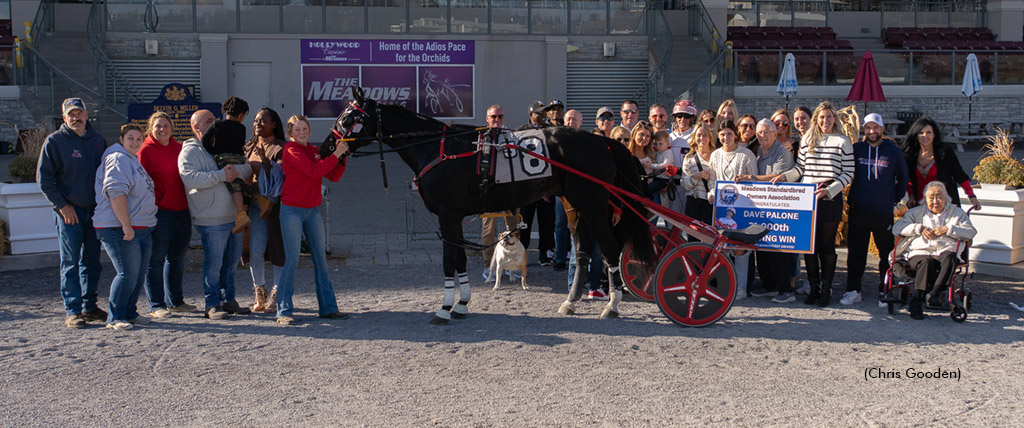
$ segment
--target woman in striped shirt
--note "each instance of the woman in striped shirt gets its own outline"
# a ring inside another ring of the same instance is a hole
[[[795,168],[773,178],[772,182],[785,181],[817,184],[817,190],[813,193],[818,197],[814,253],[805,255],[805,265],[811,290],[804,304],[816,304],[821,307],[828,306],[831,298],[831,287],[836,265],[835,237],[842,218],[844,204],[842,190],[852,182],[854,167],[853,149],[850,140],[839,132],[836,113],[831,104],[826,101],[818,105],[813,114],[810,128],[802,140]]]
[[[682,163],[684,172],[681,185],[687,192],[687,199],[685,211],[685,215],[710,225],[713,220],[713,207],[708,201],[708,193],[715,184],[715,180],[710,161],[711,153],[719,147],[719,145],[709,125],[698,124],[692,132],[688,143],[691,150],[686,154]],[[690,237],[690,241],[697,241],[696,237]]]

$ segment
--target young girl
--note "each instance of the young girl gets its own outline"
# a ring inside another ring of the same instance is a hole
[[[665,131],[659,131],[654,134],[653,141],[653,145],[655,153],[655,160],[652,164],[652,169],[656,171],[660,170],[664,171],[666,167],[675,165],[675,160],[673,152],[670,148],[670,134]],[[648,185],[648,191],[653,197],[654,201],[666,207],[669,205],[670,193],[674,196],[674,192],[665,192],[671,178],[669,172],[662,172],[655,177]]]

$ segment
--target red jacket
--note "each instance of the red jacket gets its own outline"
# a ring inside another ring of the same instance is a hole
[[[180,211],[189,209],[184,186],[178,168],[178,158],[183,146],[172,138],[168,145],[164,146],[151,136],[146,136],[144,142],[137,155],[143,167],[153,180],[154,186],[155,201],[158,208],[162,210]]]
[[[314,208],[320,206],[322,201],[321,188],[322,178],[325,177],[333,182],[339,181],[345,170],[345,162],[339,162],[338,157],[331,155],[325,159],[321,159],[317,148],[311,144],[304,145],[294,142],[287,142],[284,147],[282,163],[285,178],[282,190],[281,200],[283,204],[294,207],[303,208]]]

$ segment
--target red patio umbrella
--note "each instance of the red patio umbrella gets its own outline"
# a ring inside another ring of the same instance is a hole
[[[885,98],[871,52],[867,50],[862,58],[858,68],[856,76],[846,101],[865,101],[865,114],[867,114],[866,102],[887,102]]]

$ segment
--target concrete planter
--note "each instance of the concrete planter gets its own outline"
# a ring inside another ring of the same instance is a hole
[[[37,183],[0,183],[0,215],[7,223],[10,233],[11,255],[59,251],[59,245],[54,221],[52,204],[43,196]]]
[[[1024,261],[1024,189],[1012,190],[994,190],[983,188],[974,190],[982,206],[982,210],[971,213],[971,220],[978,231],[970,251],[970,261],[1011,265]],[[971,204],[967,198],[961,198],[961,206],[968,208]]]

